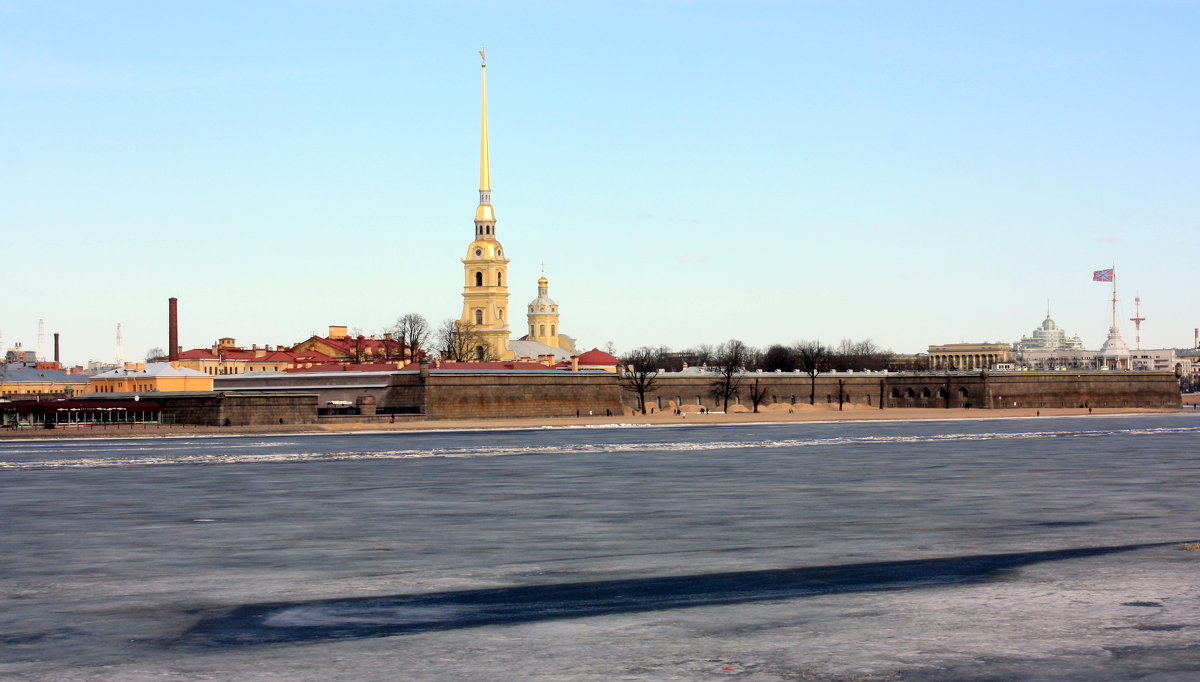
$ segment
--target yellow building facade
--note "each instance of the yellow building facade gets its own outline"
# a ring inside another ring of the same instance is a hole
[[[87,384],[87,393],[131,393],[213,391],[213,377],[202,372],[182,366],[177,362],[163,362],[161,363],[128,363],[126,367],[112,370],[90,377]]]
[[[1013,363],[1015,355],[1011,345],[1003,343],[962,343],[958,344],[934,345],[928,346],[929,370],[969,370],[990,368],[997,364]]]

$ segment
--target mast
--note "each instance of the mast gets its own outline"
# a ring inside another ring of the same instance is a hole
[[[1135,323],[1135,350],[1141,350],[1140,331],[1140,323],[1146,319],[1140,314],[1140,296],[1135,296],[1135,317],[1129,319]]]

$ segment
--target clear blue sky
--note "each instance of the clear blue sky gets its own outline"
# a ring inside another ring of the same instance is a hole
[[[532,297],[543,260],[566,332],[590,346],[689,345],[739,338],[751,344],[868,337],[899,352],[919,352],[932,343],[1015,340],[1040,323],[1048,300],[1058,323],[1096,348],[1107,334],[1108,289],[1090,281],[1090,271],[1116,263],[1124,318],[1131,317],[1134,292],[1143,297],[1145,347],[1188,346],[1200,321],[1195,268],[1200,248],[1200,4],[1186,1],[886,2],[683,2],[112,2],[0,0],[0,217],[6,295],[0,314],[3,345],[35,346],[37,318],[62,335],[65,361],[111,360],[115,325],[124,322],[126,359],[166,343],[166,298],[179,296],[184,347],[205,346],[224,335],[249,343],[291,344],[335,323],[377,332],[405,312],[421,312],[434,323],[460,314],[463,257],[477,200],[479,45],[488,44],[493,199],[510,264],[514,311]]]

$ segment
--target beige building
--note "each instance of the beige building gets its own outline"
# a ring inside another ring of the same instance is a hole
[[[208,391],[213,391],[213,377],[200,371],[181,366],[179,361],[173,362],[143,363],[127,363],[125,367],[108,371],[90,378],[87,385],[87,393],[130,393]]]
[[[1014,353],[1011,345],[1003,343],[983,343],[965,343],[928,346],[929,370],[967,370],[991,368],[998,364],[1013,363]]]

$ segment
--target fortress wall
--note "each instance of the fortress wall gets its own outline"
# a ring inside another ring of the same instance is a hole
[[[721,410],[724,406],[712,396],[712,385],[718,376],[711,374],[665,374],[658,377],[654,388],[645,395],[648,409],[672,410],[676,405],[693,406],[698,405],[710,410]],[[768,392],[764,404],[808,405],[813,392],[812,379],[805,373],[748,373],[742,379],[737,399],[730,398],[730,405],[740,404],[752,408],[749,389],[757,379]],[[814,404],[837,404],[839,391],[838,379],[845,381],[841,390],[847,394],[846,402],[878,408],[880,397],[880,383],[886,376],[881,374],[840,374],[817,376],[815,386]],[[636,409],[636,394],[622,391],[622,402],[631,409]]]
[[[274,395],[225,395],[219,417],[221,425],[228,419],[231,426],[254,425],[316,423],[318,410],[317,394],[276,394]]]
[[[950,407],[969,407],[991,409],[1041,407],[1123,407],[1178,408],[1181,404],[1178,382],[1172,373],[1160,372],[1014,372],[1010,373],[928,374],[892,374],[888,380],[887,407],[946,407],[946,399],[938,397],[938,390],[949,387]],[[931,398],[923,397],[927,391]]]
[[[233,395],[216,392],[198,392],[194,394],[156,394],[152,400],[160,405],[162,415],[173,415],[175,423],[221,426],[229,419],[229,426],[278,424],[280,419],[289,424],[313,423],[317,421],[317,394],[267,394]]]
[[[428,418],[443,419],[537,416],[554,417],[612,413],[620,414],[622,410],[620,391],[613,374],[590,374],[561,372],[541,374],[447,374],[431,373],[425,386],[426,396],[425,413]]]
[[[829,374],[816,377],[815,404],[838,404],[838,379],[843,380],[848,403],[878,408],[882,396],[884,407],[946,408],[949,396],[949,407],[992,409],[1020,407],[1120,407],[1176,408],[1181,406],[1178,382],[1172,373],[1160,372],[1019,372],[985,375],[981,372],[959,373],[860,374]],[[672,409],[677,405],[701,405],[710,410],[719,410],[722,406],[713,398],[711,387],[716,375],[661,375],[654,389],[647,393],[647,406],[654,409]],[[749,388],[756,378],[767,390],[766,404],[808,404],[811,390],[811,378],[802,374],[747,374],[743,379],[737,400],[729,402],[750,407]],[[623,391],[622,400],[631,409],[636,406],[636,394]]]

